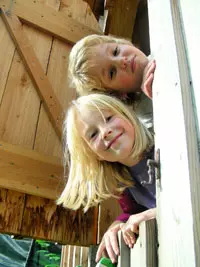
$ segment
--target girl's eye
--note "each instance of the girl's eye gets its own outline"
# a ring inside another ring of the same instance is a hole
[[[118,55],[119,51],[118,52],[118,47],[117,45],[113,52],[113,55],[116,56]]]
[[[109,76],[111,80],[116,76],[116,68],[114,67],[112,67],[109,72]]]
[[[114,116],[109,116],[106,118],[106,122],[109,122],[112,118]]]
[[[96,136],[97,132],[97,131],[94,132],[90,134],[90,139],[92,139]]]

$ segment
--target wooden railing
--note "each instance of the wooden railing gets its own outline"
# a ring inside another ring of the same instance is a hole
[[[155,219],[149,221],[141,223],[139,231],[139,236],[135,245],[134,248],[131,249],[125,244],[121,234],[120,231],[118,235],[120,250],[120,255],[118,258],[118,262],[117,267],[158,267],[157,260],[157,236],[156,223]],[[87,247],[67,246],[63,246],[62,251],[62,258],[60,267],[75,267],[79,265],[83,267],[95,267],[96,263],[90,259],[91,255],[89,252],[89,248]]]
[[[151,220],[146,222],[141,223],[139,231],[139,236],[135,245],[133,249],[129,249],[128,247],[124,242],[120,231],[119,233],[120,255],[118,258],[118,263],[117,267],[157,267],[157,239],[156,226],[156,222],[155,220]]]
[[[67,245],[62,247],[61,262],[60,267],[75,267],[79,265],[83,267],[88,267],[88,256],[89,248],[87,247],[73,246]]]

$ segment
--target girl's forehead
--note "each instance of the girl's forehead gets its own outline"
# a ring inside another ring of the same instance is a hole
[[[96,121],[104,121],[106,116],[111,115],[109,114],[114,114],[114,111],[108,108],[100,109],[99,107],[91,106],[81,106],[83,107],[79,107],[78,116],[80,119],[81,120],[85,122],[91,121],[95,122]]]

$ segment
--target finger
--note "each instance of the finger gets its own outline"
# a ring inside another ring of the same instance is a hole
[[[112,246],[112,243],[110,242],[110,238],[106,238],[105,241],[106,250],[110,259],[111,259],[112,263],[115,263],[116,261],[116,256]]]
[[[123,237],[126,244],[131,248],[133,247],[136,241],[136,238],[134,234],[133,235],[129,235],[126,233]]]
[[[104,242],[102,241],[99,246],[97,251],[95,261],[98,262],[101,258],[101,257],[104,252],[106,247]]]
[[[149,77],[145,82],[143,86],[142,90],[148,97],[152,99],[152,85],[154,77],[154,75],[152,72]]]
[[[135,234],[139,234],[139,226],[135,224],[135,226],[134,224],[131,228],[131,231]]]
[[[155,61],[152,61],[151,64],[150,64],[148,69],[146,73],[146,77],[147,77],[152,73],[154,73],[156,68],[156,64]]]
[[[114,233],[110,236],[110,241],[112,245],[112,249],[113,249],[116,255],[119,255],[119,249],[118,238],[117,234],[118,232]]]

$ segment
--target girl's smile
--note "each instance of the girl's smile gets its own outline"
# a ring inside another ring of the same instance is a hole
[[[84,139],[91,149],[101,160],[105,160],[111,162],[119,162],[127,166],[132,164],[132,160],[131,157],[134,144],[134,128],[130,122],[126,119],[110,110],[87,110],[83,107],[77,115],[78,124],[80,133],[83,139]]]

